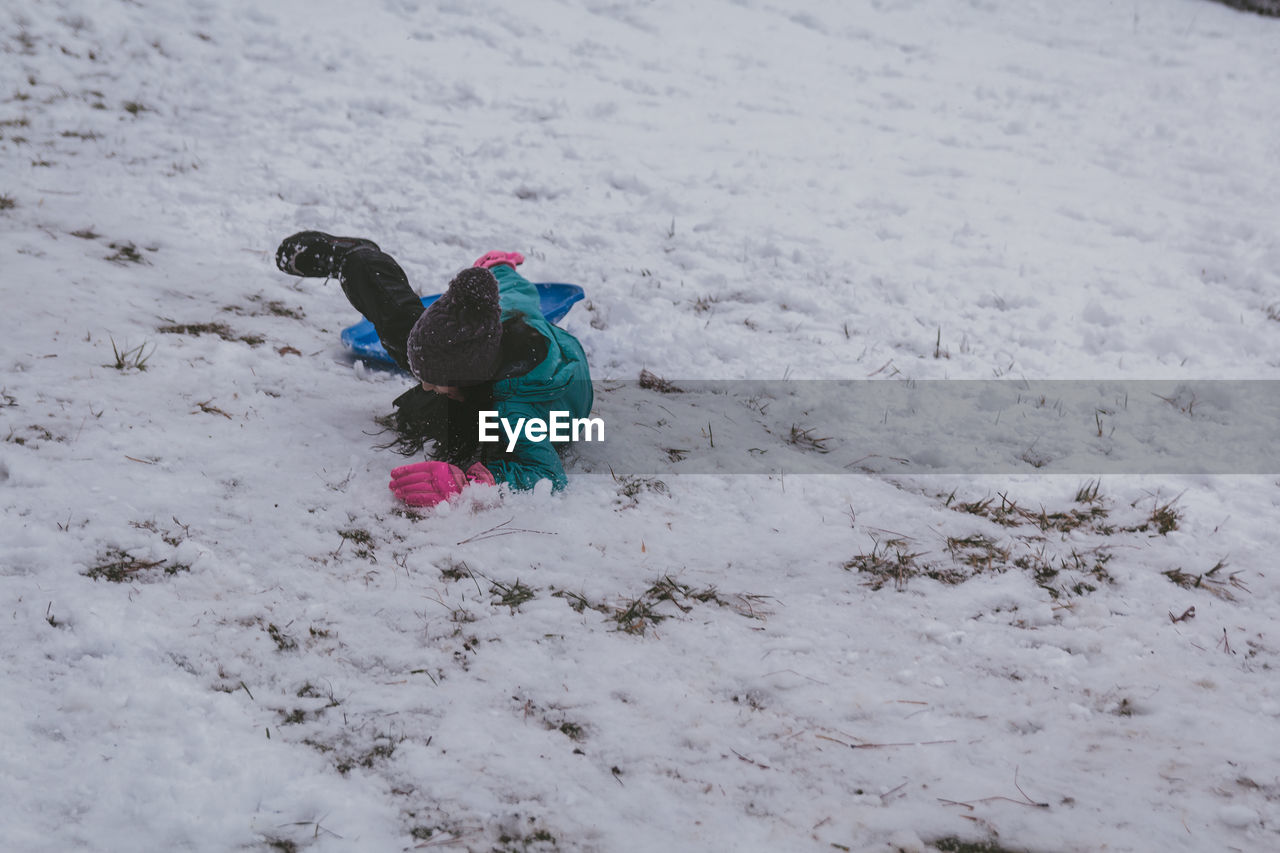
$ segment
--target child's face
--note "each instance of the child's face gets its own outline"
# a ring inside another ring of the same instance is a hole
[[[464,400],[459,387],[455,386],[436,385],[425,382],[422,382],[422,387],[428,391],[437,393],[460,402]]]

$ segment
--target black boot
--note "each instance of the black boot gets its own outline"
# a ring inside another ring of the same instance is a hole
[[[276,262],[279,269],[293,275],[307,277],[328,277],[336,273],[347,253],[356,248],[367,247],[378,250],[378,246],[370,240],[359,238],[337,237],[318,231],[302,231],[284,239],[277,250]]]

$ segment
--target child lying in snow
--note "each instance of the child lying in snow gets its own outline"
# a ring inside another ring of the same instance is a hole
[[[469,482],[505,482],[517,489],[531,489],[538,480],[549,479],[558,491],[568,482],[557,453],[549,442],[532,442],[522,433],[512,448],[479,442],[478,417],[480,411],[494,411],[513,424],[520,418],[550,419],[551,411],[569,412],[569,418],[587,418],[592,404],[592,389],[584,351],[575,337],[544,319],[535,287],[514,269],[525,260],[518,252],[488,252],[454,278],[440,298],[425,310],[400,266],[372,241],[305,231],[286,238],[277,250],[276,263],[283,272],[306,277],[337,277],[348,299],[374,326],[388,354],[421,383],[395,400],[396,412],[382,422],[399,436],[388,446],[412,456],[434,441],[433,460],[394,468],[389,488],[402,500],[413,506],[431,506],[456,494]]]

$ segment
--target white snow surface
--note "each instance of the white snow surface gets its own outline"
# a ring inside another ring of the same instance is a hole
[[[589,295],[563,322],[583,342],[598,380],[635,379],[643,367],[670,379],[1279,379],[1280,23],[1199,0],[802,0],[434,2],[50,0],[7,5],[0,16],[0,285],[4,300],[0,411],[0,850],[931,850],[980,841],[1007,851],[1280,849],[1280,600],[1274,544],[1280,489],[1275,476],[915,476],[830,472],[800,476],[678,475],[641,481],[570,467],[571,488],[558,494],[472,489],[451,506],[407,514],[385,488],[396,455],[379,449],[374,420],[410,380],[353,362],[336,337],[356,316],[336,284],[281,275],[271,260],[278,239],[302,227],[374,237],[428,293],[487,249],[522,250],[531,279],[580,282]],[[223,323],[201,335],[162,328]]]

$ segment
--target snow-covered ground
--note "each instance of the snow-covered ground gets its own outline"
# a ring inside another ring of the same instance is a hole
[[[695,400],[635,387],[642,368],[668,380],[1280,380],[1280,68],[1274,58],[1280,23],[1200,0],[804,0],[433,2],[49,0],[9,5],[0,16],[0,286],[4,307],[0,442],[0,848],[7,850],[1035,850],[1273,850],[1280,846],[1280,588],[1274,570],[1279,471],[1188,476],[1044,474],[1013,445],[965,475],[850,473],[861,435],[836,423],[795,421],[785,399],[718,400],[721,413],[769,431],[783,474],[680,474],[705,436]],[[522,250],[531,279],[580,282],[589,295],[563,322],[585,345],[598,380],[597,415],[643,425],[610,476],[608,453],[583,447],[563,495],[471,491],[454,505],[418,515],[394,504],[374,420],[410,380],[351,361],[337,333],[356,318],[336,284],[282,276],[270,258],[280,237],[305,227],[374,237],[427,293],[487,249]],[[1173,396],[1168,418],[1232,418]]]

